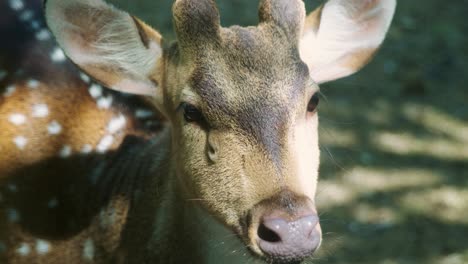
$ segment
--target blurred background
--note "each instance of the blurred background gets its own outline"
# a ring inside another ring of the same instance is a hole
[[[355,264],[432,263],[456,264],[468,263],[468,73],[468,1],[413,0],[409,1],[399,0],[396,16],[385,43],[375,59],[364,69],[353,77],[322,85],[322,98],[320,107],[322,163],[317,202],[320,208],[324,238],[323,246],[314,263],[351,263]],[[175,39],[172,31],[171,8],[172,0],[113,0],[114,4],[133,13],[162,32],[166,39]],[[234,24],[253,25],[257,23],[257,0],[218,0],[224,27]],[[309,11],[324,1],[305,0]]]

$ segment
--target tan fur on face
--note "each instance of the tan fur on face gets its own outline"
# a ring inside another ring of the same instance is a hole
[[[289,35],[282,29],[274,24],[264,24],[260,27],[245,28],[235,27],[221,29],[221,43],[217,46],[209,49],[205,47],[197,53],[191,55],[192,60],[184,61],[183,70],[180,70],[180,57],[169,54],[168,73],[178,72],[178,78],[167,78],[167,85],[165,90],[167,111],[172,111],[171,119],[174,126],[174,144],[177,150],[176,157],[180,165],[180,181],[190,193],[189,199],[202,199],[203,205],[223,222],[240,232],[240,222],[248,211],[257,203],[274,195],[283,189],[290,189],[299,194],[305,195],[312,201],[314,197],[318,163],[318,150],[317,139],[313,132],[317,125],[301,125],[299,137],[295,131],[296,125],[314,122],[306,119],[306,105],[315,88],[311,88],[307,68],[300,59],[296,45],[288,41]],[[205,116],[209,127],[205,129],[196,124],[186,124],[181,112],[172,112],[184,100],[197,106]],[[216,142],[217,158],[214,163],[208,158],[209,141]],[[306,143],[308,156],[303,159],[297,159],[297,146]],[[311,136],[310,141],[295,142],[303,139],[309,131]],[[179,96],[188,93],[196,96]],[[298,164],[297,161],[311,165]],[[304,170],[311,170],[309,174]]]

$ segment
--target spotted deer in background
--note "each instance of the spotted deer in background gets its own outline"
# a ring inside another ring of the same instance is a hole
[[[0,19],[0,34],[8,37],[0,42],[0,154],[0,263],[298,263],[309,257],[321,244],[321,230],[314,200],[319,164],[318,130],[318,84],[350,75],[367,63],[383,41],[395,9],[395,0],[330,0],[306,17],[302,0],[260,0],[259,26],[221,28],[218,11],[213,0],[176,0],[172,6],[177,42],[166,44],[160,34],[137,18],[115,8],[101,0],[48,0],[45,4],[45,15],[48,25],[64,52],[58,48],[40,19],[38,1],[11,0],[0,5],[7,14]],[[65,54],[79,67],[80,71],[66,59]]]

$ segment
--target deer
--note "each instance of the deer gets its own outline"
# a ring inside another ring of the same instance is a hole
[[[101,0],[48,0],[44,2],[44,19],[39,12],[41,4],[36,1],[10,0],[2,10],[12,10],[0,23],[0,31],[11,38],[1,43],[0,66],[0,243],[0,263],[299,263],[309,260],[322,244],[322,232],[315,200],[319,170],[318,114],[319,84],[345,77],[357,72],[369,62],[384,41],[395,10],[396,0],[329,0],[307,15],[303,0],[259,0],[259,25],[221,27],[219,11],[214,0],[175,0],[172,9],[176,40],[169,43],[154,29],[138,18]]]

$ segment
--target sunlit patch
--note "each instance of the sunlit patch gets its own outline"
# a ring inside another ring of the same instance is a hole
[[[441,183],[440,175],[437,172],[426,169],[407,169],[387,170],[383,171],[379,168],[360,167],[356,167],[345,172],[341,177],[339,182],[323,179],[319,181],[316,201],[321,210],[335,206],[345,205],[357,199],[362,195],[378,192],[398,190],[405,188],[420,188],[426,186],[431,186]]]
[[[374,144],[383,150],[400,155],[428,155],[439,158],[453,160],[468,160],[468,143],[464,143],[439,137],[431,139],[429,144],[427,144],[427,139],[416,135],[412,135],[406,132],[404,133],[386,133],[377,134],[373,139]]]
[[[359,167],[355,167],[344,174],[343,179],[343,183],[346,187],[353,188],[362,192],[369,191],[380,191],[397,190],[401,188],[431,186],[440,183],[441,181],[440,175],[436,172],[428,169],[403,169],[387,170],[383,171],[379,168]]]
[[[431,107],[427,107],[427,105],[413,104],[406,104],[403,108],[403,112],[407,118],[417,124],[420,124],[425,127],[431,132],[439,133],[444,135],[448,135],[461,143],[468,145],[468,124],[466,121],[458,119],[454,116],[440,111],[436,109]]]
[[[462,187],[440,186],[442,187],[436,187],[416,190],[400,196],[399,201],[401,206],[408,211],[428,215],[449,223],[459,223],[468,224],[468,199],[468,190]]]
[[[356,142],[357,139],[355,134],[351,131],[347,131],[342,129],[335,129],[330,127],[326,128],[324,127],[320,127],[320,141],[322,146],[335,146],[348,147],[353,146]]]
[[[354,191],[341,184],[331,181],[322,179],[318,183],[317,192],[316,203],[319,207],[319,211],[320,210],[334,206],[345,204],[349,201],[354,199],[358,196]]]
[[[353,221],[348,225],[348,229],[353,232],[358,233],[362,233],[362,225],[373,225],[364,227],[368,229],[370,228],[377,229],[386,229],[390,228],[395,225],[401,221],[399,212],[390,207],[380,206],[375,206],[370,204],[364,203],[359,203],[354,207],[352,211],[353,215],[353,219],[360,224],[355,223],[353,227]]]
[[[384,150],[401,155],[428,155],[439,158],[451,160],[468,160],[468,124],[449,115],[442,113],[437,110],[423,105],[415,104],[406,104],[403,108],[403,112],[406,117],[413,122],[420,125],[425,128],[430,136],[423,137],[419,134],[412,134],[408,132],[396,133],[387,132],[378,134],[373,140],[374,144]],[[430,140],[430,144],[427,144],[428,140]]]
[[[430,263],[450,264],[464,264],[468,263],[468,250],[464,250],[464,251],[453,253],[446,255],[436,257],[436,260]]]

